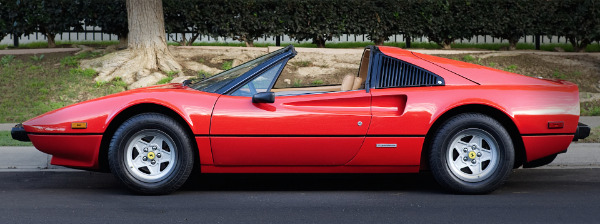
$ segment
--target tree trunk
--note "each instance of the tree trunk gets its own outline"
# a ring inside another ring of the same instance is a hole
[[[584,40],[580,40],[579,43],[576,38],[568,38],[570,43],[571,43],[575,52],[585,52],[586,50],[587,44],[588,46],[588,41]]]
[[[195,33],[193,34],[192,35],[192,36],[189,42],[189,46],[192,46],[193,44],[200,35],[199,33]]]
[[[123,49],[127,47],[128,41],[127,35],[118,35],[119,43],[117,46],[118,49]]]
[[[313,38],[313,43],[315,43],[316,44],[318,48],[325,48],[325,46],[326,40],[323,38],[319,36],[315,36],[317,37]]]
[[[173,59],[173,57],[167,47],[163,14],[162,1],[160,0],[126,0],[127,7],[128,25],[129,29],[128,38],[128,48],[133,51],[148,57],[156,59],[162,57]],[[156,69],[161,66],[160,62],[154,63],[152,62],[156,60],[148,60],[147,64],[149,69]]]
[[[385,38],[377,38],[374,40],[374,44],[377,45],[383,45],[385,40]]]
[[[118,77],[129,84],[129,88],[137,88],[154,84],[163,78],[168,77],[163,73],[177,72],[179,77],[183,75],[182,68],[171,53],[168,48],[166,40],[162,1],[160,0],[126,0],[129,33],[128,34],[127,43],[128,49],[112,53],[99,58],[80,62],[82,68],[93,68],[99,73],[95,80],[106,82]]]
[[[55,38],[55,34],[49,34],[47,33],[45,34],[47,38],[48,48],[54,48],[56,47]]]
[[[129,31],[128,36],[128,49],[136,56],[138,63],[142,63],[142,69],[153,70],[160,70],[164,72],[173,72],[171,71],[181,72],[182,68],[175,60],[168,48],[166,40],[162,0],[127,0],[126,3],[127,8],[128,24]],[[143,78],[144,75],[141,75],[138,79]]]
[[[188,42],[185,36],[185,33],[181,33],[182,37],[181,41],[178,42],[180,46],[188,46]]]
[[[444,39],[441,43],[437,43],[443,48],[441,49],[447,50],[451,49],[451,45],[453,41],[453,39]]]
[[[585,52],[585,48],[587,48],[587,45],[592,42],[585,39],[581,40],[578,42],[576,38],[569,38],[569,43],[570,41],[572,46],[573,44],[573,51],[578,52]]]
[[[251,39],[246,39],[245,41],[246,47],[254,47],[254,41]]]
[[[518,39],[509,39],[509,45],[508,50],[511,51],[516,50],[516,46],[518,42]]]
[[[586,52],[586,49],[588,44],[586,43],[581,43],[576,50],[578,52]]]

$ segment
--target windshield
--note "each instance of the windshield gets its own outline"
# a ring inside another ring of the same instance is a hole
[[[286,50],[286,47],[281,49],[273,52],[259,57],[255,59],[225,71],[217,74],[209,78],[203,80],[200,78],[192,79],[192,84],[188,85],[192,88],[201,91],[214,93],[221,88],[250,70],[256,67],[266,61],[276,56],[282,52]]]

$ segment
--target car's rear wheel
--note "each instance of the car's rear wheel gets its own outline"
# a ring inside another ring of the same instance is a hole
[[[132,191],[143,194],[166,194],[174,191],[184,184],[193,169],[194,161],[191,140],[183,127],[175,120],[165,115],[154,113],[147,113],[135,116],[129,119],[118,128],[111,141],[108,153],[108,160],[111,171]]]
[[[437,182],[445,188],[456,193],[479,194],[488,193],[498,188],[508,178],[514,163],[514,148],[509,134],[499,122],[488,116],[477,113],[467,113],[455,116],[446,121],[435,133],[431,144],[429,161],[433,175]]]

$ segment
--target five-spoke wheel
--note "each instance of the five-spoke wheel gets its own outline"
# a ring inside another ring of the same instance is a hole
[[[171,172],[176,164],[176,153],[173,140],[163,132],[158,130],[144,130],[132,137],[127,147],[126,156],[126,162],[133,176],[138,179],[146,182],[159,181],[167,177]]]
[[[498,145],[491,135],[485,131],[473,128],[464,130],[455,135],[447,151],[446,161],[452,173],[460,179],[469,182],[477,182],[485,179],[490,176],[495,169],[498,163]]]
[[[503,126],[496,120],[486,115],[475,113],[465,113],[450,118],[435,132],[429,150],[429,159],[431,170],[437,182],[445,188],[454,192],[474,194],[488,193],[498,188],[505,180],[511,172],[514,161],[514,151],[511,137]]]
[[[165,115],[153,113],[147,113],[134,116],[123,123],[116,131],[109,146],[108,159],[110,169],[128,188],[138,193],[147,194],[165,194],[177,190],[188,178],[193,168],[194,162],[191,139],[185,129],[175,120]]]

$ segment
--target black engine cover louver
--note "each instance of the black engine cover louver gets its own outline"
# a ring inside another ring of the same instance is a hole
[[[378,54],[374,55],[376,60],[372,72],[375,72],[372,77],[374,78],[372,85],[376,88],[403,87],[437,86],[443,86],[445,83],[443,78],[433,73],[422,68],[395,58],[390,57],[378,52]]]

